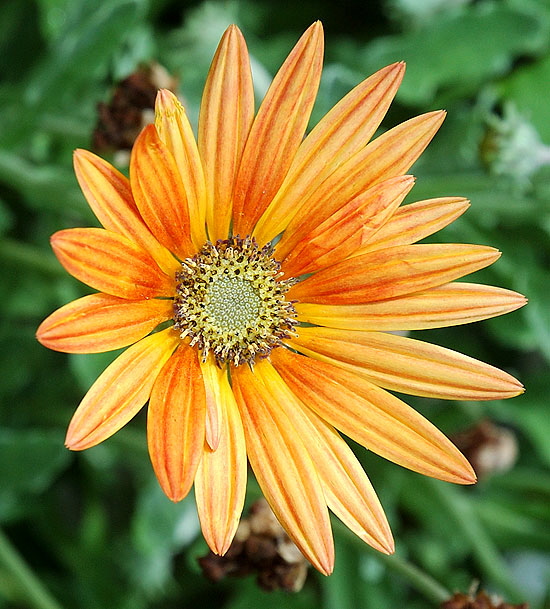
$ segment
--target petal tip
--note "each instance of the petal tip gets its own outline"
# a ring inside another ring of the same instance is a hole
[[[455,472],[455,476],[452,482],[463,485],[472,485],[477,483],[477,475],[474,470],[470,463],[464,459],[464,463],[463,463],[461,468]]]
[[[84,439],[77,436],[69,431],[66,436],[65,443],[65,447],[72,451],[81,451],[89,447],[84,443]]]
[[[176,490],[170,489],[163,489],[164,492],[168,498],[168,499],[174,503],[178,503],[184,499],[186,495],[186,494],[182,493],[180,489]]]
[[[384,539],[379,549],[380,552],[387,555],[391,555],[395,553],[395,543],[393,537],[388,538],[390,539]]]
[[[322,563],[316,564],[314,565],[318,571],[322,574],[326,576],[330,576],[332,573],[334,569],[334,560],[328,559]]]

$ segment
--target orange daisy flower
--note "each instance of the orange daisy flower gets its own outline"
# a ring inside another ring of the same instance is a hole
[[[323,34],[320,22],[307,29],[277,74],[255,117],[248,51],[240,31],[233,25],[224,33],[206,81],[196,141],[182,105],[170,91],[158,92],[155,125],[146,126],[133,147],[129,180],[108,163],[84,149],[75,151],[75,172],[86,199],[104,228],[78,228],[60,231],[52,236],[52,249],[67,272],[98,291],[60,308],[44,321],[36,334],[43,346],[70,353],[95,353],[129,346],[99,377],[82,401],[69,426],[66,442],[69,449],[82,450],[100,443],[125,425],[148,402],[147,440],[153,467],[165,494],[175,502],[184,498],[194,484],[201,526],[208,545],[218,554],[226,553],[236,531],[244,501],[248,460],[273,511],[298,547],[317,569],[328,575],[335,559],[328,508],[367,543],[387,554],[395,548],[387,520],[369,480],[339,431],[380,455],[417,472],[463,485],[475,482],[475,474],[465,458],[441,432],[387,389],[421,396],[467,400],[502,399],[522,393],[522,385],[507,373],[458,353],[391,332],[465,324],[511,311],[526,303],[521,295],[499,288],[453,281],[496,261],[500,253],[484,245],[412,244],[447,225],[468,208],[463,198],[438,198],[399,206],[414,184],[407,172],[434,135],[445,116],[441,110],[413,118],[370,142],[397,90],[405,70],[402,62],[386,67],[361,83],[339,102],[304,139],[322,70]]]

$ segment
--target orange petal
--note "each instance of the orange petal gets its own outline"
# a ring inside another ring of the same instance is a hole
[[[524,296],[512,291],[486,285],[453,282],[422,292],[411,294],[404,297],[356,305],[332,305],[301,303],[294,304],[300,321],[322,326],[352,330],[369,330],[390,331],[417,330],[466,324],[511,312],[527,304]]]
[[[224,33],[212,62],[204,90],[199,119],[198,143],[205,173],[207,192],[207,222],[209,236],[212,242],[228,238],[232,212],[232,196],[237,171],[254,116],[254,94],[248,52],[245,41],[239,29],[232,24]]]
[[[137,209],[131,192],[129,180],[111,165],[91,152],[79,149],[74,152],[74,169],[80,186],[91,208],[101,223],[107,230],[119,233],[125,236],[148,251],[166,273],[173,274],[179,269],[179,264],[166,248],[155,239],[144,223]]]
[[[320,225],[312,218],[311,229],[282,262],[282,270],[288,276],[299,276],[305,273],[309,273],[343,260],[360,247],[377,231],[400,204],[414,184],[414,178],[410,176],[400,176],[385,181],[372,187],[342,207]]]
[[[74,301],[60,308],[43,321],[37,331],[37,339],[45,346],[53,350],[71,353],[96,353],[108,351],[128,346],[147,335],[158,325],[173,316],[172,301],[158,299],[131,301],[121,299],[105,294],[93,294]]]
[[[158,374],[176,347],[180,338],[169,328],[145,338],[130,347],[112,362],[94,383],[80,404],[72,419],[67,432],[66,446],[72,450],[83,450],[98,444],[112,435],[133,418],[149,398],[152,388]]]
[[[84,283],[105,293],[127,299],[145,299],[157,296],[174,296],[174,278],[169,277],[161,271],[157,264],[145,250],[122,235],[97,228],[75,228],[56,232],[51,238],[51,244],[55,254],[62,265],[69,273]]]
[[[241,418],[225,371],[219,378],[219,387],[216,393],[220,398],[221,406],[219,443],[215,451],[205,444],[195,481],[195,493],[199,517],[203,534],[211,550],[220,556],[227,552],[235,535],[244,503],[247,479],[247,464],[245,440]]]
[[[272,351],[271,358],[274,365],[291,389],[300,399],[323,419],[372,451],[396,463],[425,475],[460,484],[469,484],[475,482],[475,475],[470,465],[458,450],[441,432],[422,416],[396,397],[358,376],[323,362],[295,354],[283,348]]]
[[[153,387],[149,403],[147,423],[147,440],[150,457],[157,478],[165,494],[173,501],[180,501],[187,495],[192,485],[204,445],[205,427],[205,393],[196,350],[182,343],[159,372]]]
[[[469,200],[459,197],[448,197],[420,201],[400,207],[384,226],[378,231],[359,249],[353,255],[358,255],[370,251],[414,243],[440,230],[452,222],[469,208]]]
[[[270,241],[285,228],[300,205],[307,197],[308,193],[319,186],[339,166],[364,147],[379,125],[395,95],[403,77],[405,67],[403,63],[396,63],[380,70],[357,86],[340,101],[316,126],[301,145],[281,188],[258,223],[254,235],[261,244]]]
[[[301,352],[358,374],[380,386],[407,394],[444,399],[475,400],[489,400],[513,397],[523,392],[523,387],[516,379],[501,370],[457,352],[421,341],[397,335],[378,332],[367,332],[315,327],[299,328],[299,336],[288,341],[291,346]]]
[[[444,119],[445,113],[440,111],[419,116],[393,128],[374,140],[341,165],[316,188],[307,192],[277,246],[278,256],[285,257],[302,237],[311,217],[316,217],[318,223],[326,220],[338,209],[373,185],[393,177],[406,173],[432,139]]]
[[[308,439],[307,448],[314,462],[329,508],[352,530],[368,544],[387,554],[394,552],[394,545],[390,529],[382,507],[362,467],[347,444],[334,429],[308,408],[293,394],[272,366],[260,366],[259,375],[265,385],[276,389],[293,408],[293,419],[298,421],[303,431],[301,436]]]
[[[243,421],[247,450],[251,465],[264,494],[278,519],[298,548],[319,571],[328,575],[332,570],[334,561],[332,537],[329,518],[322,489],[316,471],[316,467],[308,451],[306,442],[316,440],[310,435],[304,435],[305,427],[302,423],[289,392],[284,392],[285,385],[281,382],[264,384],[258,376],[263,369],[270,366],[267,360],[257,362],[253,373],[247,366],[240,366],[232,371],[233,386]]]
[[[215,451],[218,447],[220,440],[222,429],[223,404],[224,402],[221,392],[223,386],[223,377],[228,374],[226,369],[221,369],[215,364],[212,355],[209,355],[207,362],[200,362],[206,394],[206,441],[211,450]]]
[[[289,290],[289,297],[300,301],[327,304],[359,304],[387,299],[425,290],[453,280],[492,264],[500,256],[500,252],[491,247],[463,244],[422,244],[416,245],[400,246],[368,253],[348,259],[315,273]]]
[[[182,259],[192,255],[195,250],[190,237],[190,222],[187,198],[177,165],[172,155],[159,137],[154,125],[147,125],[135,141],[130,162],[130,173],[133,195],[140,213],[147,225],[158,241]]]
[[[166,89],[162,89],[158,93],[155,106],[155,126],[159,136],[174,159],[180,175],[186,195],[188,206],[191,236],[197,250],[206,242],[205,220],[206,214],[206,195],[204,175],[200,157],[195,138],[184,108],[175,95]]]
[[[234,191],[233,234],[251,235],[252,229],[279,189],[288,171],[304,135],[316,96],[322,70],[323,52],[323,32],[320,22],[316,22],[302,36],[275,77],[261,105],[248,137],[241,161]]]

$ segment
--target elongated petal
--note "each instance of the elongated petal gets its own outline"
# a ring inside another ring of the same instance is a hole
[[[189,214],[191,236],[196,249],[200,248],[206,240],[205,222],[206,214],[206,194],[203,170],[196,141],[184,108],[175,95],[164,88],[158,92],[155,108],[155,127],[160,138],[164,143],[174,159],[180,175],[186,195]]]
[[[286,257],[282,264],[282,270],[289,276],[299,276],[305,273],[309,273],[343,260],[360,247],[377,231],[400,204],[414,184],[414,178],[410,176],[400,176],[375,185],[345,205],[319,225],[312,217],[312,228]]]
[[[214,358],[210,354],[206,362],[200,362],[206,394],[206,442],[212,451],[216,450],[220,441],[220,436],[222,432],[222,422],[224,398],[221,391],[224,386],[222,376],[227,373],[215,364]]]
[[[187,198],[176,162],[167,147],[159,137],[154,125],[148,125],[137,138],[133,148],[130,164],[130,173],[133,195],[141,215],[151,231],[162,244],[182,259],[193,254],[195,249],[191,243],[190,220]]]
[[[254,232],[255,237],[261,243],[270,241],[285,228],[298,208],[311,190],[316,188],[338,167],[366,145],[379,125],[395,95],[403,77],[405,67],[403,63],[396,63],[380,70],[357,86],[340,101],[316,126],[301,145],[281,188],[260,220]]]
[[[241,161],[234,191],[233,234],[250,235],[254,226],[279,189],[288,171],[304,135],[316,96],[321,74],[323,57],[323,32],[320,22],[316,22],[302,36],[275,77],[261,105],[248,137]]]
[[[299,417],[293,416],[292,405],[279,391],[281,385],[267,387],[257,376],[257,370],[271,364],[264,360],[256,364],[254,373],[246,365],[234,369],[232,376],[234,389],[243,421],[248,457],[257,479],[276,516],[296,545],[314,566],[324,574],[328,574],[332,571],[334,559],[330,523],[323,493],[313,462],[306,445],[309,438],[303,436]]]
[[[399,399],[362,378],[332,365],[292,353],[285,349],[275,349],[270,356],[275,367],[295,394],[300,395],[300,399],[323,419],[372,451],[396,463],[425,475],[460,484],[469,484],[475,482],[475,475],[470,465],[454,445],[436,428],[423,417]]]
[[[76,228],[59,231],[51,237],[52,248],[59,261],[69,273],[84,283],[96,289],[111,295],[127,299],[144,299],[160,296],[174,296],[174,278],[167,276],[145,250],[119,234],[96,228]]]
[[[378,332],[366,332],[335,329],[306,327],[300,329],[299,336],[288,343],[301,352],[359,374],[377,385],[404,393],[444,399],[481,400],[503,399],[515,396],[523,392],[523,387],[515,378],[496,368],[467,356],[445,348],[402,336]]]
[[[314,274],[292,288],[289,293],[289,297],[300,301],[326,304],[359,304],[392,298],[428,289],[456,279],[492,264],[500,256],[500,252],[491,247],[462,244],[422,244],[418,245],[400,246],[383,250],[379,250],[346,260]]]
[[[108,351],[127,346],[139,340],[148,334],[158,325],[172,316],[172,301],[156,299],[133,301],[118,298],[105,294],[93,294],[74,301],[60,308],[43,321],[37,331],[37,339],[45,346],[53,350],[71,353],[96,353]]]
[[[458,197],[447,197],[420,201],[400,207],[390,219],[375,233],[371,234],[370,238],[362,247],[352,254],[354,256],[371,251],[392,247],[412,244],[440,230],[452,222],[469,208],[469,200]]]
[[[307,192],[277,246],[278,256],[285,257],[300,239],[311,217],[317,217],[319,223],[328,218],[338,209],[373,185],[393,177],[406,173],[432,139],[444,119],[445,113],[440,111],[419,116],[405,122],[381,135],[341,165],[316,188]]]
[[[485,285],[453,282],[429,290],[398,298],[356,305],[332,305],[301,303],[295,304],[299,319],[304,322],[329,327],[353,330],[369,330],[390,331],[417,330],[451,326],[470,323],[511,312],[526,304],[526,298],[513,291]]]
[[[247,479],[247,462],[245,441],[243,427],[238,408],[225,372],[219,375],[219,388],[216,394],[220,396],[221,408],[219,441],[216,450],[212,450],[209,446],[205,445],[195,480],[195,493],[202,532],[209,546],[214,553],[222,555],[229,549],[237,528],[244,503]]]
[[[80,186],[92,210],[105,229],[122,234],[149,252],[163,270],[169,274],[175,273],[179,266],[177,261],[166,248],[155,239],[143,221],[135,204],[130,187],[129,180],[111,165],[91,152],[79,149],[74,152],[74,169]]]
[[[199,118],[198,143],[205,173],[207,192],[207,219],[209,238],[214,241],[228,238],[232,212],[232,202],[233,190],[240,161],[254,116],[254,94],[248,52],[245,41],[239,29],[232,24],[224,33],[213,60],[204,89]]]
[[[117,358],[97,379],[81,402],[72,419],[67,432],[66,446],[72,450],[83,450],[96,445],[111,436],[135,416],[149,398],[154,383],[158,374],[176,347],[180,338],[169,328],[145,338],[130,347]]]
[[[157,377],[152,390],[148,409],[147,428],[147,439],[149,452],[154,471],[164,492],[174,502],[182,500],[191,488],[203,449],[205,433],[205,391],[196,350],[182,343],[164,366]]]
[[[297,421],[301,429],[301,436],[308,439],[307,448],[315,464],[329,508],[352,530],[368,544],[385,553],[392,553],[394,548],[391,532],[386,517],[374,490],[360,464],[347,444],[332,427],[301,402],[290,390],[272,366],[261,365],[258,372],[264,383],[283,397],[292,407],[293,422]]]

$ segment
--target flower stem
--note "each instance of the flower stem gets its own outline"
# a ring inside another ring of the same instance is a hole
[[[62,609],[58,603],[50,594],[0,528],[0,563],[11,576],[16,586],[19,588],[21,595],[33,609]]]
[[[457,526],[457,531],[468,540],[473,554],[479,566],[487,577],[495,584],[512,600],[520,600],[524,595],[514,582],[507,566],[492,540],[479,521],[471,503],[456,489],[435,480],[424,478],[422,482],[444,508],[453,518]]]
[[[451,597],[451,592],[438,582],[432,576],[404,558],[395,554],[389,556],[373,550],[347,528],[339,522],[335,521],[334,526],[348,541],[352,543],[362,551],[372,551],[373,555],[387,567],[407,580],[411,586],[436,606],[439,607],[441,603]]]
[[[402,557],[395,555],[388,556],[383,554],[376,556],[390,569],[404,577],[417,591],[438,606],[444,601],[451,597],[451,592],[448,590],[430,575]]]

